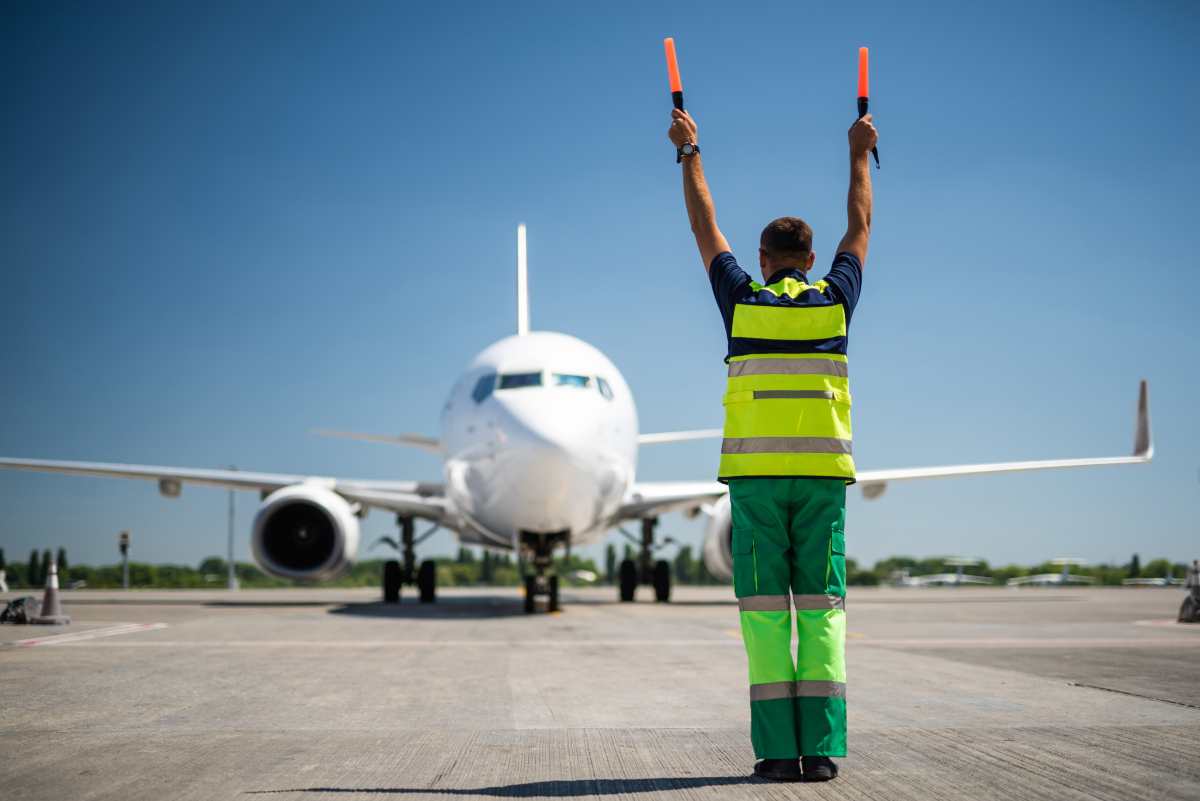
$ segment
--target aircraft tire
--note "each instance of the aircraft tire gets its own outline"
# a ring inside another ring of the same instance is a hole
[[[659,560],[654,564],[653,581],[656,601],[662,603],[668,602],[670,598],[671,586],[671,568],[670,563],[664,560]]]
[[[535,610],[536,579],[532,576],[526,576],[524,579],[524,612],[527,614],[533,614]]]
[[[425,560],[420,565],[418,570],[417,583],[419,591],[420,603],[432,603],[436,601],[436,563],[432,560]]]
[[[399,603],[401,599],[402,572],[400,563],[396,560],[389,560],[384,563],[382,583],[384,603]]]
[[[638,573],[636,563],[631,559],[626,559],[621,562],[619,569],[619,597],[621,602],[633,602],[638,581]]]
[[[1183,623],[1193,623],[1200,622],[1200,609],[1193,597],[1189,595],[1183,600],[1178,617],[1178,622]]]
[[[559,594],[559,578],[556,574],[548,577],[548,591],[547,612],[556,612],[560,611]]]

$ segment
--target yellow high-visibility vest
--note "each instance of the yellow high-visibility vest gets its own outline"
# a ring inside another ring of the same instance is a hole
[[[766,286],[752,282],[755,295],[734,306],[726,393],[724,397],[725,420],[718,480],[748,477],[831,477],[854,481],[855,469],[852,454],[851,403],[846,352],[847,320],[841,303],[824,302],[810,303],[799,297],[808,291],[824,295],[828,286],[824,280],[811,284],[789,277]],[[777,302],[756,302],[764,290]]]

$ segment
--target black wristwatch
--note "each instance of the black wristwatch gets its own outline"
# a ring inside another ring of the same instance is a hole
[[[677,148],[677,164],[681,162],[684,157],[691,156],[700,152],[698,145],[688,142]]]

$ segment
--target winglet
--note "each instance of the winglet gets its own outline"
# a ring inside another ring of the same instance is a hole
[[[1144,378],[1140,383],[1140,387],[1137,412],[1134,449],[1133,456],[1149,461],[1153,458],[1154,449],[1149,415],[1148,394],[1148,382]]]

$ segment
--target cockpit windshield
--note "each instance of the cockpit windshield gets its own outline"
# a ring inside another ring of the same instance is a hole
[[[517,373],[503,374],[499,376],[498,390],[514,389],[530,387],[541,386],[543,382],[542,373],[538,372],[530,372],[528,373]]]
[[[587,389],[590,385],[591,381],[591,376],[581,375],[555,373],[553,376],[555,385],[560,386],[569,386]]]

